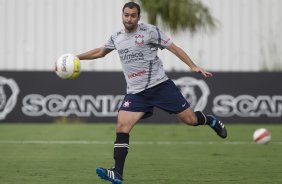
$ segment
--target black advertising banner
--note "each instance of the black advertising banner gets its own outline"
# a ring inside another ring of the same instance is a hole
[[[73,80],[63,80],[56,76],[55,72],[38,72],[0,71],[0,123],[15,122],[55,122],[63,118],[69,121],[80,121],[92,123],[105,122],[112,122],[116,121],[117,111],[122,102],[126,89],[126,84],[122,72],[82,72],[78,78]],[[199,74],[187,72],[172,72],[167,74],[176,84],[195,110],[200,110],[208,114],[213,114],[226,123],[282,123],[282,87],[281,83],[282,77],[282,72],[254,72],[250,73],[246,72],[216,72],[212,78],[204,78]],[[179,121],[174,116],[155,108],[154,115],[148,119],[141,121],[164,123],[174,123]]]

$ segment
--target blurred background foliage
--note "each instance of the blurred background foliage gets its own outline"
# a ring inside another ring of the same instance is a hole
[[[198,0],[140,0],[137,1],[140,5],[143,11],[145,11],[147,15],[148,20],[149,24],[160,25],[161,22],[165,27],[170,29],[173,32],[183,31],[188,29],[192,34],[200,29],[213,30],[216,26],[215,24],[216,20],[212,16],[208,8],[204,5]]]

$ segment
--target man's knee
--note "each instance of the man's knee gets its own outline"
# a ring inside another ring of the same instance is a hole
[[[134,112],[122,111],[123,110],[119,111],[117,123],[116,127],[116,131],[120,133],[129,133],[134,126],[137,122],[144,114],[143,112]]]
[[[197,125],[197,117],[191,108],[189,108],[187,109],[182,112],[178,114],[177,115],[178,118],[184,123],[190,125]]]
[[[194,112],[189,110],[190,111],[180,113],[178,116],[179,119],[184,123],[190,125],[197,125],[197,117]]]
[[[190,125],[197,125],[197,117],[195,116],[190,116],[192,115],[188,116],[183,119],[182,120],[183,123]]]
[[[116,132],[123,133],[128,133],[129,125],[127,123],[121,122],[118,121],[116,127]]]

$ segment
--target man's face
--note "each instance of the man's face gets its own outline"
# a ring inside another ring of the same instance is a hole
[[[140,18],[138,15],[138,10],[137,8],[133,8],[131,9],[127,7],[126,7],[123,12],[122,17],[123,23],[125,27],[126,31],[130,32],[135,31],[136,28],[138,24],[138,22]]]

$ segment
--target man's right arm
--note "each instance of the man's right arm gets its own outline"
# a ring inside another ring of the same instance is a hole
[[[113,50],[108,48],[102,47],[98,48],[97,48],[86,52],[78,55],[76,56],[81,60],[90,60],[99,58],[103,57],[112,51]]]

